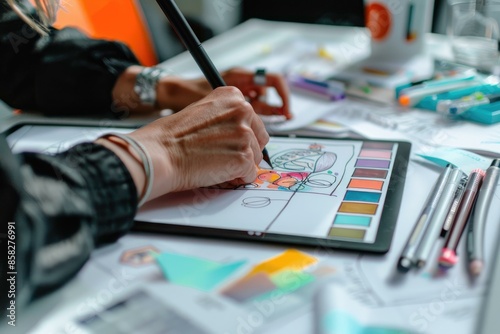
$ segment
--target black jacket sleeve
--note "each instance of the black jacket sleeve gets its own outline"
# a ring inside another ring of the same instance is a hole
[[[0,298],[1,316],[14,303],[18,316],[20,311],[30,300],[63,284],[79,270],[87,259],[92,249],[101,242],[112,241],[127,231],[131,226],[136,212],[137,200],[137,192],[130,174],[119,158],[105,147],[91,143],[80,144],[63,153],[52,156],[33,153],[13,155],[10,151],[4,138],[0,135],[0,287]]]
[[[51,28],[48,36],[42,37],[32,29],[13,12],[9,8],[5,1],[0,1],[0,99],[15,108],[36,110],[45,114],[74,115],[99,114],[105,116],[115,115],[117,111],[113,108],[111,92],[117,78],[127,67],[139,62],[129,49],[121,43],[88,38],[75,29],[67,28],[60,30]]]

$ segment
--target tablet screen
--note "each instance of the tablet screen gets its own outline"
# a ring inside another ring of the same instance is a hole
[[[383,252],[388,250],[397,218],[409,152],[409,144],[400,142],[278,137],[272,137],[267,146],[273,167],[261,166],[255,181],[249,184],[236,187],[226,184],[167,195],[147,203],[140,211],[136,218],[141,228],[174,232],[186,232],[190,234],[203,234],[299,243]]]

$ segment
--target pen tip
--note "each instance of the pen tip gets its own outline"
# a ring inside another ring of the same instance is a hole
[[[262,152],[263,154],[263,160],[268,164],[271,169],[273,169],[273,166],[270,159],[268,152],[266,148],[264,148]]]
[[[482,261],[478,260],[473,260],[470,264],[469,269],[470,273],[474,276],[478,276],[482,270],[483,269],[483,265]]]
[[[412,263],[410,259],[403,257],[399,259],[397,266],[397,270],[402,273],[406,273],[411,269],[412,265]]]

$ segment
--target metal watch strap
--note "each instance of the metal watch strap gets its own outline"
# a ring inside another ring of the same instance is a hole
[[[140,100],[143,104],[152,106],[156,104],[156,86],[159,79],[168,75],[169,73],[165,70],[158,67],[145,67],[136,77],[136,81],[134,86],[134,90],[138,95]]]

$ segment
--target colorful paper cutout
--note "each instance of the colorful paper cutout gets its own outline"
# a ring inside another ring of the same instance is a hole
[[[239,302],[243,302],[249,299],[252,299],[258,296],[272,291],[276,289],[277,287],[266,273],[258,273],[253,275],[245,277],[235,282],[222,290],[221,293],[227,297],[231,298]]]
[[[246,261],[245,260],[228,263],[220,263],[200,258],[184,255],[164,252],[156,256],[156,260],[165,276],[171,283],[192,287],[204,291],[210,291],[225,280],[240,268]]]
[[[317,262],[317,259],[309,255],[293,249],[290,249],[277,256],[263,262],[255,266],[248,275],[255,274],[261,272],[266,273],[270,275],[286,270],[301,270],[306,267]]]
[[[408,334],[412,332],[406,330],[393,328],[366,326],[358,321],[355,317],[348,313],[340,310],[335,310],[328,313],[323,317],[321,325],[323,327],[321,333],[334,334],[342,334],[346,333],[355,334]]]

